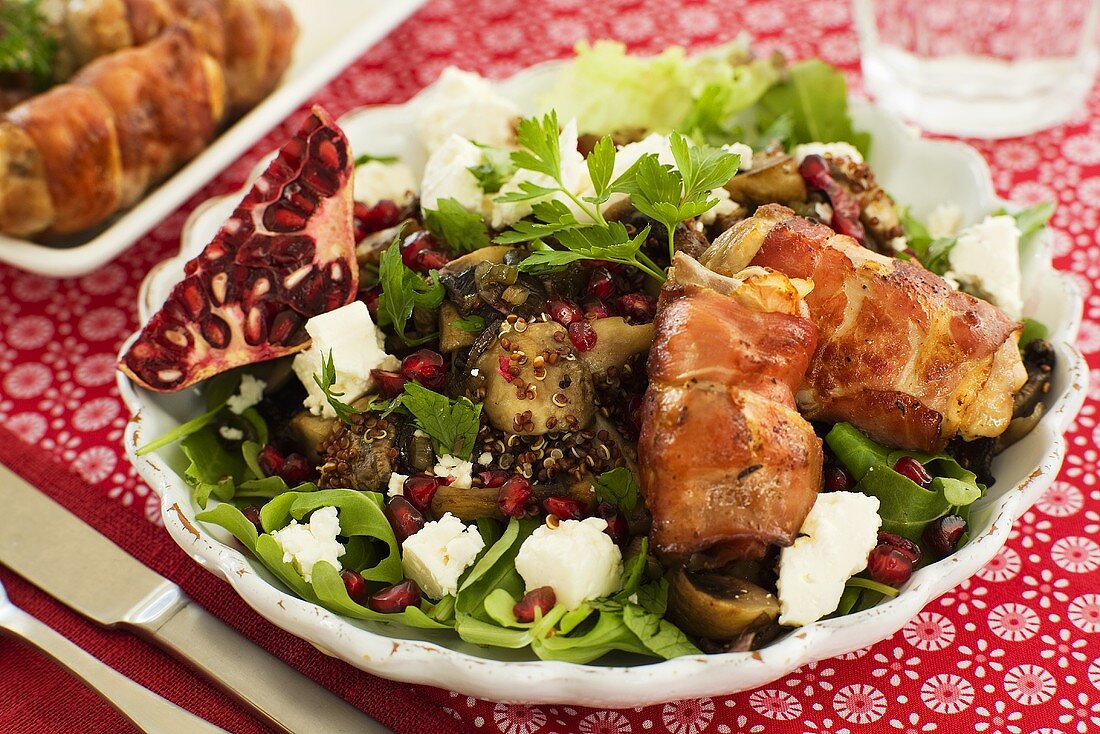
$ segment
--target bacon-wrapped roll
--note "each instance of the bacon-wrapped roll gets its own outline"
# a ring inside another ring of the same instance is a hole
[[[650,382],[644,398],[638,451],[642,488],[653,519],[652,540],[659,552],[673,559],[704,551],[715,562],[761,556],[769,545],[789,546],[814,502],[821,484],[822,444],[796,409],[793,392],[802,380],[816,343],[816,328],[804,315],[803,295],[810,285],[761,268],[751,268],[731,279],[707,270],[689,256],[678,252],[659,301],[648,367]]]
[[[70,81],[23,103],[0,116],[0,232],[29,236],[45,230],[61,235],[94,226],[119,209],[133,203],[149,187],[201,150],[215,133],[224,113],[224,79],[218,62],[197,47],[188,31],[174,27],[142,47],[115,52],[88,65]]]
[[[812,278],[815,287],[805,300],[820,336],[817,350],[797,397],[799,408],[810,418],[830,422],[849,421],[886,445],[937,452],[956,434],[965,439],[998,436],[1011,420],[1013,397],[1027,379],[1017,346],[1020,326],[991,304],[951,288],[944,280],[915,263],[879,255],[822,225],[794,215],[792,209],[769,204],[719,237],[700,260],[718,273],[734,273],[751,264],[768,267],[794,278]]]

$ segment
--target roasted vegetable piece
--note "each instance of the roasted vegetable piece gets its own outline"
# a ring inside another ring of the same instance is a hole
[[[482,518],[506,519],[500,511],[498,501],[500,489],[496,488],[460,488],[449,486],[440,486],[436,492],[431,505],[432,515],[439,517],[448,512],[467,522]],[[532,504],[538,506],[549,497],[563,497],[575,500],[589,506],[594,504],[593,480],[589,477],[570,484],[532,484]]]
[[[441,272],[446,273],[456,273],[474,267],[482,262],[490,262],[496,264],[504,263],[505,255],[514,248],[501,245],[495,245],[477,249],[448,262]]]
[[[553,322],[521,322],[507,327],[478,360],[477,367],[484,380],[484,411],[492,425],[500,430],[513,433],[542,434],[552,431],[574,430],[588,426],[595,412],[593,378],[585,362],[578,359],[563,327]]]
[[[668,618],[688,634],[715,640],[732,640],[746,632],[764,627],[775,622],[779,615],[779,604],[776,595],[744,579],[715,572],[690,573],[681,568],[672,573],[669,587]]]
[[[384,418],[369,413],[353,416],[351,426],[338,421],[334,422],[332,432],[321,446],[320,452],[324,461],[320,469],[320,478],[318,485],[322,488],[344,488],[365,491],[376,491],[387,485],[390,476],[396,468],[395,462],[398,456],[397,439],[397,419],[393,416]]]
[[[441,305],[439,313],[439,345],[441,353],[448,353],[471,346],[477,337],[477,333],[456,327],[454,323],[464,318],[452,302],[444,301]]]
[[[295,414],[287,424],[287,430],[297,449],[315,464],[321,461],[321,448],[328,438],[333,428],[333,420],[314,415],[305,409]]]
[[[735,176],[723,187],[731,194],[731,199],[743,205],[752,207],[769,203],[803,201],[807,196],[807,189],[796,164],[791,157],[781,152],[761,157],[759,161],[755,160],[753,168]]]
[[[630,325],[621,317],[609,317],[592,321],[591,325],[597,336],[595,345],[589,350],[578,355],[587,365],[594,378],[606,373],[608,367],[621,367],[632,356],[648,351],[653,340],[654,330],[653,324]]]

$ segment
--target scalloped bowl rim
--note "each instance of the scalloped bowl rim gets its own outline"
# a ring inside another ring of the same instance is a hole
[[[957,586],[991,560],[1007,541],[1013,522],[1033,505],[1055,478],[1066,454],[1063,433],[1083,405],[1089,373],[1086,362],[1072,343],[1079,324],[1083,301],[1077,282],[1052,268],[1050,237],[1044,235],[1038,249],[1035,279],[1045,279],[1063,299],[1055,305],[1064,319],[1051,338],[1060,359],[1056,377],[1063,389],[1028,440],[1042,442],[1037,467],[1013,487],[999,488],[989,499],[990,524],[955,555],[919,570],[896,598],[864,612],[807,625],[759,651],[691,656],[637,665],[582,665],[557,661],[508,661],[481,657],[430,641],[398,638],[374,632],[293,595],[267,581],[256,563],[236,547],[224,544],[196,520],[189,488],[158,453],[137,457],[136,448],[147,441],[143,423],[157,410],[152,394],[137,388],[120,372],[119,389],[132,414],[123,439],[128,457],[161,499],[161,516],[174,541],[199,564],[229,583],[247,604],[271,622],[329,654],[373,674],[400,681],[437,686],[496,701],[624,707],[646,705],[675,699],[728,694],[766,684],[805,664],[866,647],[895,633],[931,601]],[[991,211],[1006,203],[995,196],[989,169],[979,152],[961,142],[918,139],[907,126],[877,109],[859,102],[853,111],[884,126],[892,145],[933,146],[938,154],[958,157],[970,171],[983,211]],[[153,268],[142,285],[138,303],[143,323],[156,308],[189,257],[187,245],[195,225],[205,213],[239,199],[245,189],[204,202],[188,219],[182,252]],[[502,89],[519,97],[544,83],[559,66],[555,61],[525,70],[500,85]],[[406,104],[364,108],[348,113],[339,121],[348,126],[367,116],[406,115],[419,103],[416,96]],[[122,347],[123,354],[136,336],[136,332]]]

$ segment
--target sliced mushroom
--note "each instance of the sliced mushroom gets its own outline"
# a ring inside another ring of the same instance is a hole
[[[606,373],[608,367],[622,367],[630,357],[648,351],[654,337],[654,327],[652,323],[646,324],[631,325],[621,317],[609,317],[591,321],[591,325],[597,336],[595,345],[587,352],[578,353],[579,357],[586,363],[594,378]]]
[[[296,448],[315,464],[321,462],[321,447],[328,438],[333,428],[334,420],[314,415],[305,409],[295,414],[287,424],[287,430]]]
[[[521,321],[499,335],[479,358],[476,364],[485,394],[482,400],[485,413],[494,427],[510,433],[543,434],[552,431],[573,430],[588,426],[595,412],[593,379],[587,364],[578,358],[567,336],[565,328],[553,322],[529,322]]]
[[[448,486],[440,486],[433,498],[431,508],[433,515],[439,517],[448,512],[467,522],[482,518],[506,519],[498,508],[498,500],[499,490],[494,488],[460,488]],[[569,484],[533,484],[533,503],[538,504],[550,497],[568,497],[592,505],[595,499],[591,477]]]
[[[782,203],[805,200],[807,196],[807,189],[794,160],[784,153],[761,157],[758,165],[754,159],[754,168],[734,176],[725,186],[733,201],[746,206],[756,206],[768,203]]]
[[[715,640],[731,640],[750,630],[764,627],[775,622],[779,615],[779,602],[775,595],[748,581],[733,576],[716,573],[690,573],[681,568],[673,573],[669,583],[668,618],[688,634]]]
[[[477,333],[465,330],[454,325],[463,318],[456,307],[450,301],[444,301],[440,308],[439,315],[439,346],[441,352],[448,353],[471,346],[477,337]]]
[[[506,255],[513,248],[502,245],[496,245],[477,249],[447,263],[442,272],[453,273],[459,272],[487,261],[496,264],[503,263]]]

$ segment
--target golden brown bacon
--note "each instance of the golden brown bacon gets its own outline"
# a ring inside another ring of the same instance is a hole
[[[759,268],[752,268],[733,279],[716,274],[680,252],[660,297],[648,367],[650,381],[642,408],[639,464],[646,503],[653,517],[652,540],[659,552],[678,559],[703,550],[723,560],[761,556],[768,545],[789,546],[813,503],[820,485],[822,456],[820,440],[795,408],[794,391],[802,379],[816,344],[816,328],[805,318],[802,297],[808,285]]]
[[[916,263],[878,255],[822,225],[797,216],[787,207],[768,205],[718,238],[702,258],[704,264],[720,273],[734,273],[750,264],[772,268],[794,278],[813,278],[815,288],[806,298],[811,318],[819,329],[820,341],[804,383],[797,395],[799,407],[810,419],[851,422],[887,445],[930,451],[940,450],[956,433],[967,439],[1002,434],[1011,418],[1013,396],[1027,378],[1016,345],[1021,326],[988,303],[956,290]]]

